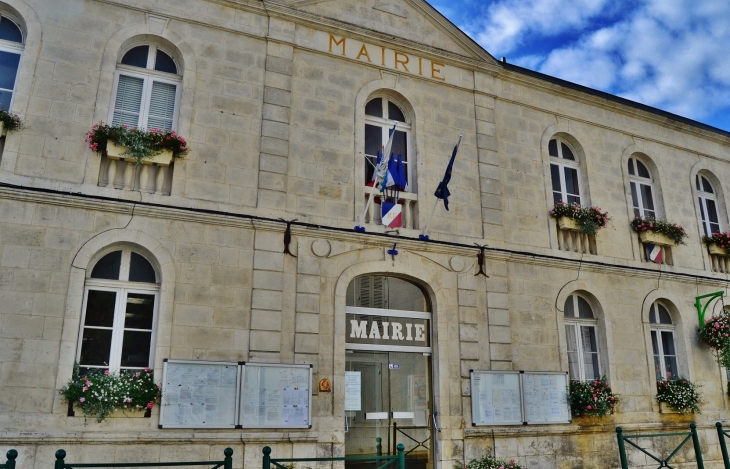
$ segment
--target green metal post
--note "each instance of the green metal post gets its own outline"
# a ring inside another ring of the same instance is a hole
[[[7,459],[5,466],[6,469],[15,469],[16,459],[18,455],[17,451],[13,449],[12,449],[8,451],[7,451],[6,455]]]
[[[232,469],[233,463],[232,465],[232,461],[233,449],[229,447],[224,450],[224,469]]]
[[[717,422],[716,425],[719,441],[725,469],[730,469],[730,460],[725,439],[725,435],[722,429],[722,424],[719,422]]]
[[[64,469],[66,453],[64,449],[60,449],[56,451],[55,455],[56,459],[55,464],[55,468],[53,469]]]
[[[263,449],[263,455],[264,453],[263,460],[263,464],[262,469],[270,469],[270,458],[271,448],[267,446],[266,445]]]
[[[628,465],[626,453],[625,445],[622,433],[622,428],[617,426],[616,430],[618,442],[619,452],[621,464],[621,469],[628,469]]]
[[[382,456],[382,440],[380,437],[376,437],[376,455],[378,456]]]
[[[698,314],[698,318],[699,326],[703,328],[705,321],[705,317],[706,311],[713,299],[718,298],[723,296],[724,292],[720,291],[721,292],[717,292],[699,296],[696,297],[695,307],[696,307]],[[703,307],[701,300],[705,299],[710,298]]]
[[[400,443],[397,445],[398,465],[399,469],[405,469],[405,461],[404,448],[405,450],[404,444]]]
[[[698,469],[704,469],[702,454],[699,440],[698,435],[696,430],[696,426],[693,422],[690,426],[692,437],[694,448],[696,454],[696,458],[697,464]]]

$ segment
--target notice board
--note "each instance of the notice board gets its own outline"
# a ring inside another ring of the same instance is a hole
[[[472,425],[522,425],[524,421],[521,396],[520,371],[475,371],[471,370]]]
[[[269,364],[256,363],[246,363],[242,365],[241,382],[241,399],[239,421],[241,428],[311,428],[311,397],[312,369],[310,365]]]
[[[471,380],[472,426],[550,424],[571,423],[571,414],[567,396],[568,374],[563,372],[495,371],[479,371],[471,370],[470,376]]]
[[[222,428],[235,428],[237,412],[239,377],[239,366],[237,362],[219,362],[164,359],[163,367],[162,390],[162,403],[160,411],[159,428],[201,428],[205,427]]]
[[[529,424],[571,423],[571,416],[567,395],[568,381],[568,375],[563,372],[525,372],[522,376],[522,380],[525,421]]]

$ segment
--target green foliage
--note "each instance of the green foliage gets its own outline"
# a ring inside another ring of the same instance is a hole
[[[549,213],[554,218],[568,217],[576,221],[580,230],[584,233],[591,235],[595,235],[598,229],[606,227],[610,218],[608,212],[602,212],[600,207],[595,206],[589,207],[583,207],[577,203],[567,204],[563,202],[558,202]]]
[[[711,234],[713,236],[704,236],[703,241],[707,246],[714,244],[718,246],[723,249],[730,248],[730,232],[719,232]]]
[[[82,376],[78,365],[76,362],[71,380],[59,391],[66,401],[80,407],[86,417],[95,416],[98,422],[102,421],[111,413],[116,410],[142,411],[153,408],[160,396],[160,387],[154,382],[154,372],[147,368],[137,371],[131,370],[120,373],[111,373],[107,370],[92,370]]]
[[[692,412],[699,413],[702,411],[699,406],[702,402],[701,396],[698,391],[699,386],[682,377],[677,377],[676,379],[668,380],[661,380],[657,381],[657,401],[664,402],[676,411],[680,413],[688,413]]]
[[[730,368],[730,314],[723,313],[718,316],[714,316],[707,320],[698,330],[699,341],[713,349],[713,351],[717,358],[719,364],[724,367]]]
[[[498,459],[490,454],[487,454],[479,459],[473,459],[467,465],[460,462],[456,462],[453,469],[528,469],[530,468],[518,464],[513,460],[508,461]]]
[[[6,131],[10,132],[23,129],[25,125],[19,115],[5,110],[0,108],[0,121],[4,124]]]
[[[673,240],[677,245],[681,244],[685,244],[684,239],[688,236],[683,227],[678,225],[675,223],[670,223],[664,220],[658,220],[652,217],[640,218],[642,217],[635,217],[635,219],[631,221],[631,226],[633,230],[639,233],[644,232],[652,232],[664,235]]]
[[[138,166],[145,159],[152,158],[163,150],[171,150],[174,158],[182,158],[189,151],[186,140],[174,131],[164,131],[157,129],[148,130],[128,127],[127,125],[113,126],[100,122],[92,127],[92,131],[87,132],[85,141],[89,144],[89,148],[95,152],[100,153],[106,150],[107,141],[112,141],[119,145],[127,148],[122,156],[133,158]]]
[[[618,395],[613,393],[611,388],[608,384],[604,376],[597,380],[585,381],[571,380],[569,385],[568,398],[571,408],[571,412],[574,417],[581,416],[593,416],[602,417],[606,415],[614,413],[615,406],[619,401]]]

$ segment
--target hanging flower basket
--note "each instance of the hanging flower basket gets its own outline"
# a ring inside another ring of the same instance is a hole
[[[572,417],[578,417],[591,416],[600,418],[613,413],[620,399],[612,390],[608,384],[604,376],[597,380],[585,381],[571,380],[569,385],[568,396]]]
[[[134,414],[141,417],[147,409],[152,409],[159,400],[160,394],[160,386],[155,383],[153,371],[148,368],[137,371],[132,370],[120,373],[111,373],[107,370],[103,371],[93,370],[82,376],[78,364],[74,364],[72,379],[59,391],[66,401],[82,410],[85,417],[94,416],[98,423],[112,416],[119,417]]]
[[[595,235],[598,229],[606,227],[610,218],[608,212],[602,212],[600,207],[583,207],[578,204],[567,204],[563,202],[558,202],[548,214],[558,220],[558,225],[561,230],[579,231],[591,235]]]
[[[698,391],[699,386],[684,378],[679,377],[672,380],[661,380],[657,381],[657,400],[660,404],[666,404],[669,408],[677,413],[701,413],[700,405],[702,402],[701,396]],[[667,414],[673,412],[663,412]]]
[[[703,242],[707,245],[709,253],[714,255],[727,256],[727,248],[730,247],[730,232],[717,232],[711,236],[707,236],[703,237]]]
[[[184,157],[189,151],[186,140],[174,131],[164,131],[157,129],[148,130],[129,127],[125,125],[117,126],[111,126],[100,122],[92,127],[92,130],[87,133],[86,140],[91,150],[98,153],[106,152],[107,156],[113,159],[124,159],[134,163],[138,166],[142,164],[154,164],[169,165],[173,159]]]
[[[683,227],[673,223],[670,223],[664,220],[658,220],[652,217],[643,218],[641,217],[636,217],[631,222],[632,229],[639,234],[642,243],[649,243],[664,246],[672,246],[681,244],[685,244],[684,239],[688,236]]]
[[[730,314],[723,312],[720,315],[711,317],[698,330],[699,341],[704,344],[713,349],[715,355],[719,364],[730,369]]]

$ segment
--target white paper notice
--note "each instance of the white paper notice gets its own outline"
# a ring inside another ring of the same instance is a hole
[[[523,381],[525,408],[525,415],[527,423],[558,423],[570,421],[570,412],[567,397],[567,374],[550,374],[530,373],[526,372],[523,376]]]
[[[520,378],[518,373],[472,372],[472,419],[475,425],[522,424],[522,413],[520,389]]]
[[[310,389],[310,368],[301,366],[278,366],[258,364],[245,364],[244,371],[243,394],[241,400],[241,422],[243,427],[270,427],[274,428],[291,427],[305,427],[309,425],[309,411],[311,394]]]
[[[345,378],[345,411],[361,411],[361,372],[350,371],[346,371]]]
[[[162,402],[163,409],[160,422],[163,427],[205,427],[226,428],[235,426],[235,419],[238,364],[227,364],[184,362],[167,361],[166,366],[166,378],[163,383]]]

